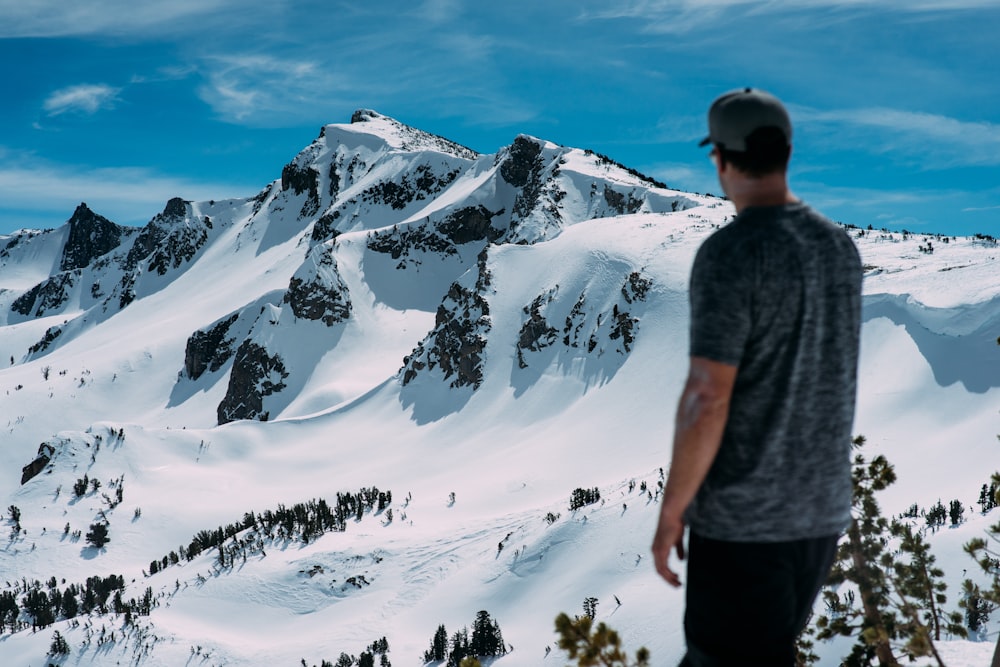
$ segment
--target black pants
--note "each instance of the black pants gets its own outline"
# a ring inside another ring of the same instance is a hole
[[[795,641],[807,622],[816,596],[825,582],[834,559],[839,536],[771,543],[745,543],[714,540],[700,536],[691,531],[689,539],[684,627],[688,650],[679,667],[793,667],[795,663]]]

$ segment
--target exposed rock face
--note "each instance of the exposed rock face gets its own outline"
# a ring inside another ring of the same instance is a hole
[[[492,243],[501,237],[505,230],[499,229],[492,226],[493,218],[504,214],[503,208],[496,212],[492,212],[482,205],[472,207],[466,207],[452,213],[438,226],[439,231],[455,244],[462,244],[484,240]]]
[[[92,267],[96,269],[99,265],[108,263],[108,259],[96,260],[114,251],[131,232],[130,228],[119,226],[92,211],[82,202],[69,220],[67,238],[63,246],[58,272],[33,287],[12,302],[11,309],[15,313],[32,317],[40,317],[58,310],[69,300],[71,292],[78,284],[85,268]],[[23,236],[18,236],[9,243],[5,251],[17,245]]]
[[[340,233],[336,228],[337,221],[340,219],[341,215],[340,211],[335,210],[321,216],[314,225],[311,234],[311,242],[314,244],[322,243],[328,240],[335,240]]]
[[[76,283],[80,276],[80,270],[59,273],[41,282],[16,299],[11,305],[11,311],[27,316],[40,317],[49,311],[57,309],[68,300],[68,292]]]
[[[375,204],[385,204],[396,210],[402,210],[414,201],[422,201],[433,197],[453,182],[461,172],[457,169],[453,169],[437,176],[434,169],[429,164],[420,164],[415,169],[412,175],[405,173],[397,176],[396,180],[379,182],[365,190],[361,196],[362,201]]]
[[[439,369],[445,380],[452,378],[449,384],[452,388],[469,387],[476,390],[483,381],[484,352],[492,324],[489,317],[489,305],[478,289],[474,291],[454,282],[436,314],[435,328],[404,361],[402,371],[402,382],[404,386],[413,380],[421,372]],[[480,278],[480,284],[488,281]]]
[[[127,230],[90,210],[85,203],[80,203],[68,223],[69,231],[60,262],[60,272],[83,268],[90,265],[93,260],[111,251],[120,245]]]
[[[219,425],[242,419],[268,420],[270,413],[263,411],[263,398],[280,391],[285,388],[284,381],[289,375],[281,358],[277,355],[269,355],[266,349],[248,339],[241,344],[236,353],[226,395],[217,410]]]
[[[626,278],[619,292],[622,297],[597,313],[588,312],[588,302],[586,294],[580,294],[566,317],[561,331],[550,325],[546,317],[546,311],[551,307],[557,307],[558,286],[535,298],[523,311],[527,317],[520,330],[516,351],[519,367],[524,368],[529,366],[529,356],[525,353],[539,351],[556,343],[561,332],[561,343],[567,348],[583,350],[588,354],[595,353],[599,356],[608,352],[614,352],[624,357],[631,353],[638,333],[639,318],[632,312],[646,299],[653,282],[638,271],[633,271]]]
[[[563,156],[570,149],[557,149],[531,137],[521,135],[516,138],[512,145],[498,156],[500,160],[499,173],[502,180],[516,189],[508,230],[502,238],[502,242],[529,244],[544,240],[558,234],[564,223],[560,205],[567,194],[560,179],[560,168],[564,161]]]
[[[161,215],[165,218],[182,218],[186,216],[187,212],[187,202],[181,198],[177,197],[169,199]]]
[[[605,185],[603,192],[603,196],[609,207],[621,214],[630,214],[638,212],[644,203],[643,199],[634,197],[633,192],[625,193],[621,193]]]
[[[304,319],[323,322],[328,326],[345,321],[350,317],[352,306],[348,288],[338,273],[335,259],[327,246],[320,246],[311,251],[310,258],[291,279],[283,299],[291,308],[296,317]]]
[[[297,196],[307,192],[306,199],[300,212],[300,217],[308,217],[314,215],[318,212],[320,204],[319,195],[319,173],[308,166],[301,166],[297,160],[286,165],[282,170],[281,185],[283,191],[292,190]]]
[[[51,444],[44,443],[39,446],[37,458],[22,468],[22,472],[21,485],[23,485],[43,471],[50,461],[55,451]]]
[[[147,271],[163,276],[191,261],[200,249],[207,243],[213,224],[210,218],[188,218],[188,203],[178,197],[169,200],[163,212],[154,217],[138,234],[123,263],[124,275],[119,287],[119,307],[124,308],[136,298],[136,285],[142,274],[141,265],[145,262]]]
[[[615,341],[621,339],[625,354],[630,352],[635,338],[635,329],[638,322],[638,318],[632,317],[629,312],[620,310],[616,303],[612,309],[610,330],[608,334],[609,340]]]
[[[541,145],[527,136],[521,135],[516,138],[510,148],[508,157],[500,167],[500,174],[510,185],[521,188],[529,184],[534,177],[536,179],[544,166],[544,162],[541,158]]]
[[[235,339],[228,337],[229,330],[239,317],[239,313],[235,313],[231,316],[219,322],[206,331],[196,331],[188,339],[186,344],[184,368],[186,376],[191,379],[196,380],[207,370],[213,372],[217,371],[233,356]]]
[[[523,324],[519,334],[516,351],[519,367],[524,368],[528,366],[524,358],[523,350],[538,351],[555,343],[558,337],[557,329],[549,325],[541,311],[544,304],[552,301],[557,290],[553,289],[546,295],[540,295],[528,306],[523,309],[528,318]]]
[[[32,356],[49,348],[54,341],[63,333],[63,329],[60,327],[49,327],[41,340],[33,345],[29,349],[29,356]]]
[[[149,270],[163,276],[172,269],[176,269],[190,260],[205,243],[208,237],[208,231],[212,226],[210,219],[206,217],[199,221],[193,221],[189,224],[180,226],[170,232],[167,236],[167,240],[153,252],[149,259]]]
[[[501,167],[501,174],[507,182],[522,189],[515,199],[513,207],[513,214],[518,218],[526,218],[531,213],[538,203],[542,188],[542,171],[544,167],[544,162],[541,158],[541,146],[525,137],[518,137],[511,148],[510,157]]]
[[[651,280],[643,276],[640,272],[634,271],[628,277],[621,291],[626,302],[630,304],[637,301],[645,301],[652,284]]]
[[[429,253],[436,253],[443,256],[452,256],[458,253],[456,246],[477,242],[492,243],[499,239],[507,230],[495,228],[492,224],[494,218],[503,214],[503,209],[493,212],[480,205],[473,207],[465,207],[446,216],[444,220],[436,225],[429,224],[410,225],[401,229],[397,227],[372,233],[368,240],[368,248],[373,251],[388,254],[394,259],[403,259],[396,267],[400,269],[406,268],[408,259],[414,251]]]
[[[370,250],[381,253],[388,254],[394,259],[407,258],[414,251],[437,253],[446,256],[458,254],[454,244],[427,226],[404,227],[401,231],[397,226],[389,230],[371,233],[367,245]],[[405,268],[405,262],[401,262],[396,268]]]

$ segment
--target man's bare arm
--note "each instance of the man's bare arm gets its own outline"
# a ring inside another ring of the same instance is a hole
[[[652,548],[655,565],[658,573],[673,586],[680,586],[679,576],[669,566],[670,551],[676,547],[679,559],[684,559],[683,538],[684,525],[683,515],[705,478],[718,452],[728,415],[730,401],[738,367],[692,356],[688,377],[678,405],[676,418],[672,460],[661,506],[659,521]]]

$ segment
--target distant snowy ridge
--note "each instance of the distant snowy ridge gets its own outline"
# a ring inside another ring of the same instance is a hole
[[[60,593],[93,577],[122,576],[122,602],[136,601],[130,624],[113,612],[60,617],[37,634],[0,616],[0,663],[41,665],[55,629],[67,638],[73,661],[97,664],[320,664],[387,638],[392,664],[417,664],[440,623],[453,633],[487,609],[514,649],[496,665],[558,664],[551,623],[558,612],[579,613],[584,599],[597,599],[597,617],[618,628],[629,646],[648,645],[658,665],[680,659],[682,595],[657,581],[647,558],[673,425],[673,411],[687,367],[687,279],[699,243],[734,215],[724,199],[674,191],[602,156],[524,135],[487,156],[364,109],[347,124],[328,125],[255,198],[197,202],[173,199],[142,229],[120,227],[81,205],[64,228],[0,236],[0,390],[5,412],[0,492],[20,513],[18,529],[0,549],[0,596],[55,577]],[[882,502],[887,514],[953,497],[972,505],[982,483],[1000,466],[996,443],[1000,369],[996,240],[849,229],[867,265],[857,431],[896,465],[901,479]],[[373,488],[391,493],[391,501],[331,532],[264,529],[245,518]],[[977,517],[932,539],[953,580],[970,565],[960,541],[979,534],[992,517]],[[186,560],[194,537],[230,526],[242,527]],[[106,525],[110,541],[98,550],[83,537],[94,524]],[[951,655],[986,655],[989,646],[954,641]],[[571,509],[576,490],[597,488],[600,501]],[[949,605],[957,599],[959,582],[949,579]]]

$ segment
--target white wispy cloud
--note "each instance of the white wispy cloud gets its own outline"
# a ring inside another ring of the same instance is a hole
[[[121,90],[105,84],[80,84],[55,91],[43,102],[43,108],[49,116],[55,116],[69,112],[77,112],[89,114],[93,114],[100,110],[111,108],[118,100],[118,96]]]
[[[203,57],[200,68],[206,82],[197,90],[200,97],[225,121],[249,125],[279,125],[305,121],[334,122],[359,107],[370,107],[391,115],[418,106],[420,114],[471,117],[483,125],[508,124],[533,118],[537,111],[503,86],[496,86],[489,75],[476,75],[495,66],[488,56],[494,41],[457,33],[437,39],[434,49],[419,51],[420,45],[405,41],[413,36],[390,37],[358,35],[337,44],[341,57],[332,61],[327,53],[306,49],[293,54],[271,55],[233,53]]]
[[[243,8],[245,3],[234,0],[173,0],[169,2],[134,2],[130,0],[89,0],[85,2],[66,2],[59,0],[33,0],[29,3],[18,0],[0,0],[0,38],[49,37],[102,34],[107,35],[127,35],[134,37],[136,33],[160,33],[173,31],[193,18],[201,18],[227,8]]]
[[[4,167],[0,165],[0,199],[5,209],[31,212],[33,219],[50,217],[53,227],[67,220],[77,204],[84,200],[95,211],[121,224],[143,224],[162,209],[166,201],[175,196],[194,201],[251,196],[264,184],[245,185],[184,179],[161,174],[147,168],[89,168],[85,166],[47,163],[27,154],[0,149]],[[17,224],[14,220],[2,222]]]
[[[251,122],[257,117],[274,117],[282,115],[297,119],[304,113],[333,104],[338,95],[350,91],[352,87],[349,81],[329,67],[323,67],[311,60],[282,58],[268,55],[223,55],[207,57],[204,62],[207,78],[206,83],[198,89],[199,94],[221,117],[234,122]]]
[[[860,149],[874,150],[889,155],[897,155],[908,160],[919,160],[924,169],[937,169],[961,166],[1000,166],[1000,125],[985,121],[969,121],[932,113],[878,107],[847,110],[818,110],[793,107],[792,113],[797,122],[833,125],[840,130],[833,130],[843,139],[847,139]]]
[[[583,9],[579,15],[582,20],[638,20],[642,22],[642,31],[650,33],[682,34],[701,29],[718,21],[729,12],[738,11],[746,15],[788,14],[792,12],[815,10],[829,13],[822,20],[837,20],[829,12],[847,11],[862,12],[886,12],[898,14],[912,14],[942,11],[979,10],[998,7],[998,0],[909,0],[905,2],[889,0],[623,0],[616,3],[594,3],[593,7]],[[813,23],[820,21],[820,17],[813,16],[808,20]]]
[[[681,163],[669,162],[652,164],[639,167],[639,171],[650,175],[665,183],[668,187],[684,191],[695,192],[708,192],[721,193],[721,189],[712,166],[706,158],[704,166]]]
[[[424,0],[418,10],[418,14],[429,21],[437,23],[443,23],[454,19],[462,12],[462,3],[458,0]]]
[[[595,18],[635,18],[646,16],[675,14],[682,12],[712,11],[735,7],[752,8],[755,13],[781,12],[790,9],[806,9],[871,8],[888,9],[900,12],[916,12],[997,8],[997,0],[910,0],[904,3],[892,0],[622,0],[611,6],[602,8],[590,14]]]
[[[961,208],[962,212],[983,212],[987,211],[1000,210],[1000,204],[995,206],[969,207]]]

